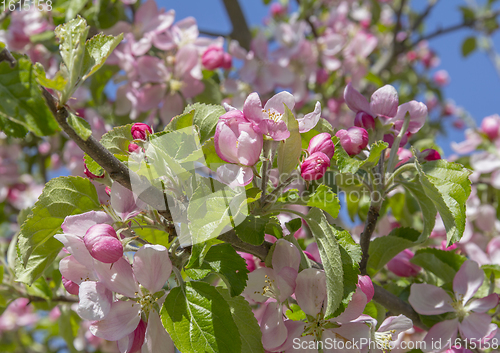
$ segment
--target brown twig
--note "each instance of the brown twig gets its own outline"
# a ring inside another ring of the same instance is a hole
[[[230,36],[239,42],[240,45],[247,50],[249,50],[252,37],[251,33],[244,15],[238,0],[222,0],[230,20],[233,28]]]
[[[402,300],[398,297],[379,286],[374,284],[374,293],[373,300],[374,300],[389,310],[393,314],[397,315],[402,314],[404,315],[413,321],[413,325],[425,330],[428,330],[428,327],[424,324],[422,322],[417,312],[412,308],[410,304]]]

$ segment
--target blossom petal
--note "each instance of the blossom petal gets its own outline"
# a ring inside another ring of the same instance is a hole
[[[250,273],[248,275],[247,285],[243,293],[247,297],[252,300],[258,303],[263,303],[268,300],[268,296],[264,296],[264,289],[267,285],[266,280],[274,281],[274,271],[270,268],[264,268],[266,267],[257,269]]]
[[[92,323],[89,328],[90,332],[95,336],[111,341],[116,341],[126,336],[134,331],[137,327],[141,319],[140,312],[141,314],[141,305],[133,301],[117,301],[113,303],[109,312],[103,320],[97,321]]]
[[[96,280],[98,279],[95,274],[92,265],[90,268],[78,262],[74,256],[70,255],[62,259],[59,264],[59,269],[63,277],[75,283],[80,284],[85,281],[90,280]]]
[[[305,269],[298,274],[296,281],[296,287],[295,294],[297,302],[303,311],[307,314],[315,317],[320,312],[326,297],[326,277],[324,271],[317,270],[312,268]]]
[[[279,289],[279,294],[276,299],[280,302],[284,302],[288,297],[292,295],[295,290],[296,286],[297,270],[290,267],[283,267],[280,271],[275,277],[276,284]],[[276,273],[276,271],[273,272]]]
[[[460,333],[463,338],[477,341],[481,340],[491,334],[493,329],[496,329],[496,325],[491,325],[491,316],[487,314],[483,313],[475,313],[473,312],[464,318],[462,322],[458,324]]]
[[[453,289],[457,300],[463,300],[464,304],[469,301],[477,291],[482,284],[484,280],[484,274],[483,270],[479,268],[478,264],[474,261],[470,260],[466,260],[462,265],[460,269],[456,274],[453,281]]]
[[[353,87],[350,82],[346,87],[344,91],[344,98],[346,103],[351,110],[356,113],[362,111],[372,115],[370,105],[367,99]]]
[[[366,296],[367,298],[367,302],[371,301],[374,295],[374,290],[373,283],[370,277],[365,275],[364,276],[360,275],[358,275],[358,282],[357,286],[361,289]]]
[[[452,312],[456,310],[451,306],[452,298],[441,288],[427,284],[412,284],[410,295],[408,300],[412,306],[419,314],[426,315],[438,315],[447,312]]]
[[[357,318],[362,314],[367,303],[367,298],[365,294],[359,286],[353,295],[351,300],[342,314],[341,314],[331,320],[340,323],[346,323],[351,321]]]
[[[418,102],[414,100],[403,104],[399,106],[396,114],[394,118],[389,122],[394,122],[395,126],[393,127],[398,131],[400,131],[404,122],[405,117],[408,112],[410,115],[410,122],[407,131],[411,133],[415,133],[419,131],[421,127],[425,124],[426,118],[428,114],[427,106],[424,103]]]
[[[172,269],[172,265],[166,248],[161,245],[154,245],[146,244],[138,250],[134,256],[133,269],[134,275],[141,285],[142,285],[152,293],[160,291],[170,276]]]
[[[478,313],[484,313],[492,309],[497,306],[499,301],[499,297],[497,293],[493,293],[481,299],[476,299],[474,300],[468,305],[465,307],[470,311],[472,311]]]
[[[285,320],[284,324],[287,330],[287,337],[284,343],[280,346],[275,348],[274,351],[278,352],[285,351],[293,347],[297,339],[301,336],[304,331],[305,323],[301,321]]]
[[[370,108],[373,114],[382,116],[387,117],[394,117],[397,113],[399,101],[398,94],[396,90],[393,86],[389,85],[385,85],[374,92],[371,98]]]
[[[125,258],[120,258],[119,260],[111,265],[97,261],[95,261],[95,269],[98,275],[100,281],[104,283],[108,289],[126,296],[129,297],[135,297],[139,291],[139,288],[131,266]]]
[[[269,111],[273,109],[280,113],[284,115],[285,111],[284,104],[291,110],[295,107],[295,100],[292,94],[286,91],[283,91],[278,93],[269,99],[264,106],[264,110]]]
[[[263,118],[263,114],[262,109],[263,111],[261,100],[257,92],[252,92],[246,99],[243,106],[243,113],[245,118],[258,124]]]
[[[412,328],[413,324],[412,320],[403,315],[397,316],[391,316],[384,320],[381,325],[377,331],[381,332],[390,331],[394,330],[396,332],[392,332],[393,338],[396,338],[400,332],[406,331]]]
[[[269,119],[265,119],[260,122],[256,127],[256,131],[257,131],[265,135],[267,135],[271,138],[276,141],[280,141],[288,139],[290,137],[290,133],[286,124],[283,120],[276,121]]]
[[[92,269],[94,261],[84,243],[83,238],[76,235],[63,233],[54,235],[54,237],[62,243],[66,249],[74,258],[78,262],[83,266],[87,267],[88,269]]]
[[[443,321],[434,325],[428,332],[423,341],[424,341],[425,345],[423,345],[422,350],[425,352],[434,352],[438,351],[440,352],[448,347],[447,342],[454,342],[457,335],[458,327],[459,323],[457,318]],[[437,349],[435,342],[442,342],[447,346],[442,346]]]
[[[118,182],[114,182],[111,188],[111,205],[118,215],[124,221],[134,217],[142,211],[146,209],[146,206],[145,202],[136,197],[132,191],[126,188],[119,183]]]
[[[242,167],[235,164],[228,164],[220,166],[217,170],[217,176],[219,181],[229,186],[234,189],[235,187],[248,185],[252,181],[253,177],[253,170],[249,167]]]
[[[264,348],[268,351],[273,351],[284,343],[287,337],[287,329],[284,323],[281,305],[275,302],[273,302],[268,304],[266,309],[263,315],[260,326],[262,334],[262,341]]]
[[[104,223],[111,224],[113,221],[110,216],[106,213],[102,211],[91,211],[82,214],[67,216],[61,226],[64,233],[72,234],[83,238],[87,230],[92,226],[96,224],[100,224]]]
[[[102,320],[109,313],[112,302],[112,292],[107,289],[105,285],[99,282],[90,281],[86,281],[80,284],[79,295],[79,300],[77,312],[80,317],[86,320]]]
[[[141,349],[141,353],[157,353],[155,352],[173,353],[175,352],[175,348],[172,340],[169,335],[166,331],[162,324],[158,313],[153,309],[149,314],[148,322],[146,330],[144,343]]]
[[[302,133],[308,132],[316,126],[321,116],[321,106],[320,102],[316,102],[315,108],[313,112],[307,114],[302,118],[297,119],[297,120],[299,124],[299,132]]]
[[[286,267],[290,267],[298,271],[300,264],[300,253],[294,244],[288,241],[283,239],[279,239],[276,243],[274,251],[272,257],[272,267],[276,273],[280,272],[282,268]]]

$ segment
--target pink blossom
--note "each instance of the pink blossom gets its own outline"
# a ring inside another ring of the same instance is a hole
[[[201,59],[202,61],[202,65],[209,70],[213,70],[218,68],[222,68],[229,69],[231,66],[232,58],[229,53],[225,53],[222,47],[215,45],[210,45],[207,49],[203,54]]]
[[[92,257],[93,257],[99,261],[106,263],[113,263],[119,260],[123,255],[123,246],[121,242],[118,238],[116,232],[113,227],[107,224],[97,224],[90,227],[87,231],[84,237],[84,243]]]
[[[484,118],[481,123],[481,131],[485,134],[487,135],[490,140],[494,140],[499,136],[500,130],[500,115],[496,114]]]
[[[302,162],[300,166],[301,170],[301,175],[303,179],[310,181],[319,179],[325,174],[326,170],[330,165],[330,160],[331,158],[322,152],[314,152]]]
[[[449,312],[453,313],[454,318],[439,322],[430,329],[424,339],[427,345],[427,351],[433,351],[431,342],[439,340],[446,343],[449,339],[453,343],[459,331],[463,339],[485,342],[495,335],[498,326],[491,323],[491,316],[485,313],[498,305],[498,294],[494,293],[480,299],[473,299],[474,295],[482,284],[484,279],[484,273],[477,263],[471,260],[466,260],[455,276],[453,282],[454,298],[450,297],[444,289],[428,284],[412,284],[409,301],[417,313],[424,315],[437,315]]]
[[[440,70],[436,72],[435,72],[433,76],[433,79],[436,84],[440,86],[445,86],[449,84],[450,80],[450,78],[448,72],[445,70]]]
[[[410,277],[418,275],[421,269],[420,267],[410,262],[411,258],[415,255],[408,249],[406,249],[397,255],[387,263],[387,268],[392,272],[398,276],[403,277]]]
[[[441,159],[441,154],[440,156],[439,152],[434,149],[424,149],[424,150],[420,152],[419,158],[420,158],[425,161],[432,161]]]
[[[308,150],[309,154],[312,154],[316,152],[322,152],[327,155],[331,159],[334,154],[334,145],[330,133],[320,133],[312,138],[309,143]]]
[[[129,297],[138,298],[139,302],[131,301],[116,301],[112,303],[108,314],[102,319],[91,324],[90,329],[93,335],[111,341],[117,341],[121,352],[127,352],[136,345],[142,346],[142,352],[148,352],[152,353],[157,351],[174,352],[174,346],[169,336],[163,327],[158,312],[158,308],[154,294],[160,291],[170,276],[172,268],[167,249],[160,245],[145,245],[136,252],[132,267],[127,263],[130,273],[128,279],[123,282],[116,275],[115,265],[111,269],[107,266],[98,266],[99,277],[106,287],[113,287],[113,291]],[[146,313],[149,317],[144,335],[139,331],[143,330],[141,316],[142,311]],[[140,341],[144,336],[144,343]]]
[[[351,110],[356,113],[360,112],[364,112],[374,117],[379,116],[386,118],[393,118],[397,114],[399,100],[397,92],[393,86],[387,85],[374,92],[371,98],[371,103],[362,95],[358,91],[352,87],[350,82],[346,87],[344,93],[344,98],[346,103]]]
[[[31,325],[37,322],[39,319],[38,315],[34,313],[34,309],[32,305],[30,305],[30,300],[26,298],[18,298],[11,302],[5,310],[0,317],[0,333],[4,331],[9,331],[17,329],[15,328]]]
[[[363,128],[367,130],[372,129],[372,131],[375,127],[375,121],[373,117],[369,114],[362,111],[360,111],[356,114],[355,118],[354,123],[355,126]]]
[[[368,145],[369,139],[368,133],[365,129],[354,126],[346,130],[340,130],[335,134],[339,139],[341,145],[344,150],[351,156],[357,155]]]
[[[153,133],[153,132],[150,126],[146,124],[142,123],[134,123],[131,129],[131,133],[133,138],[137,140],[146,140],[148,135]]]

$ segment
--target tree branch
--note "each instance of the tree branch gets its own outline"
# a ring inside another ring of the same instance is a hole
[[[422,36],[409,46],[407,49],[411,49],[412,48],[422,41],[429,40],[438,36],[452,32],[460,29],[467,28],[471,28],[479,22],[494,18],[500,15],[500,9],[488,15],[480,16],[470,20],[465,20],[461,23],[448,27],[444,28],[440,28],[435,31],[428,34]]]
[[[434,1],[429,3],[425,10],[424,10],[416,20],[414,24],[413,24],[411,28],[411,32],[412,32],[418,29],[418,28],[422,23],[428,16],[432,10],[439,1],[440,0],[436,0]]]
[[[428,327],[424,324],[422,322],[417,312],[412,308],[410,304],[400,299],[400,298],[384,289],[383,287],[374,284],[374,295],[373,299],[387,309],[393,314],[397,315],[402,314],[404,315],[413,321],[413,325],[418,327],[424,330],[428,330]]]
[[[233,28],[230,36],[239,42],[240,45],[247,50],[250,50],[250,45],[252,37],[246,20],[238,0],[222,0],[230,20]]]
[[[43,87],[42,92],[47,103],[62,130],[86,153],[98,163],[109,175],[114,180],[130,190],[134,187],[134,192],[141,191],[138,195],[139,198],[155,209],[164,217],[168,220],[172,222],[172,217],[168,208],[164,193],[150,184],[148,180],[131,171],[108,150],[91,135],[86,141],[80,137],[67,122],[67,118],[69,114],[68,110],[64,107],[58,107],[58,102],[56,98]]]

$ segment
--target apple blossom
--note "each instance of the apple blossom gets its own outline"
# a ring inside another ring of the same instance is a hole
[[[335,134],[339,139],[341,145],[344,150],[351,156],[357,155],[368,145],[369,139],[368,133],[365,129],[355,126],[353,126],[346,130],[340,130]]]
[[[123,256],[123,246],[116,233],[113,227],[107,224],[97,224],[90,227],[87,231],[83,239],[86,246],[91,256],[100,261],[106,263],[114,263]]]
[[[329,133],[320,133],[312,138],[309,143],[308,150],[309,154],[311,155],[316,152],[321,152],[327,155],[331,159],[334,154],[334,146],[333,142]]]
[[[325,153],[321,152],[314,152],[302,162],[300,166],[301,170],[301,176],[306,180],[310,181],[319,179],[325,174],[326,170],[330,165],[330,159]]]
[[[424,340],[427,344],[426,351],[433,352],[431,342],[438,340],[454,342],[458,332],[465,339],[487,342],[497,331],[497,326],[491,323],[491,317],[485,313],[498,305],[499,298],[497,294],[493,293],[481,299],[473,299],[474,295],[482,284],[484,279],[484,273],[474,261],[468,260],[462,264],[460,269],[456,274],[453,281],[454,298],[450,297],[444,289],[424,283],[412,285],[409,298],[409,302],[418,313],[424,315],[437,315],[449,312],[454,313],[453,318],[435,324],[428,332]]]
[[[393,258],[387,263],[387,268],[392,272],[398,276],[403,277],[408,277],[415,276],[420,272],[421,268],[418,266],[410,262],[411,258],[415,255],[409,249],[405,249]]]
[[[140,123],[134,123],[131,129],[131,133],[133,138],[135,139],[142,140],[146,140],[148,135],[153,133],[153,132],[150,126],[146,124]]]

